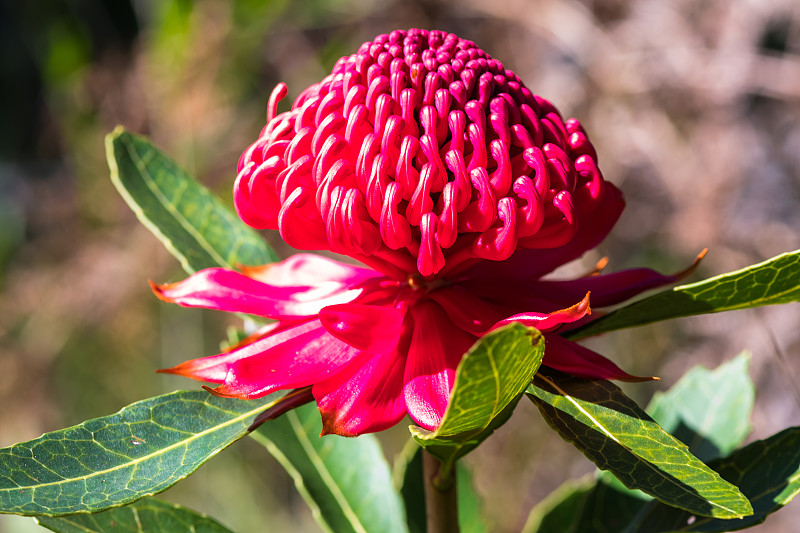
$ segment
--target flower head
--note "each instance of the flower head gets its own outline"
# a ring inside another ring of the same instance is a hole
[[[577,119],[564,120],[552,103],[532,93],[511,70],[469,41],[444,32],[413,30],[393,32],[363,44],[356,54],[339,59],[331,74],[299,95],[289,111],[276,116],[277,103],[288,90],[280,83],[269,100],[268,122],[257,141],[241,156],[234,194],[237,211],[245,222],[260,229],[278,229],[284,240],[293,247],[307,250],[326,249],[359,259],[390,276],[402,278],[413,273],[427,278],[451,276],[480,260],[504,261],[521,249],[555,249],[573,242],[582,226],[601,224],[598,234],[611,227],[624,206],[617,188],[605,181],[597,167],[595,151]]]
[[[184,363],[166,371],[218,384],[212,393],[250,399],[278,390],[309,387],[323,418],[324,432],[353,435],[386,429],[406,415],[428,430],[438,427],[447,406],[457,365],[470,346],[485,333],[512,320],[537,327],[546,337],[544,365],[582,377],[637,380],[603,357],[556,334],[587,317],[591,291],[593,305],[610,305],[676,278],[643,269],[555,282],[539,278],[598,244],[615,223],[624,206],[620,192],[600,175],[595,151],[577,120],[563,121],[555,106],[528,90],[516,75],[469,41],[439,31],[411,30],[382,35],[336,63],[330,76],[300,93],[289,111],[277,115],[277,103],[288,91],[281,83],[269,99],[267,123],[258,140],[242,154],[234,190],[235,206],[242,220],[259,229],[278,229],[285,242],[298,249],[327,250],[355,258],[371,268],[352,266],[311,254],[298,254],[282,262],[261,267],[204,270],[179,283],[153,287],[159,298],[179,304],[259,315],[276,320],[230,351]]]

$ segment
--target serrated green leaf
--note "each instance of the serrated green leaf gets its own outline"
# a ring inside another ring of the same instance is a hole
[[[630,533],[693,532],[719,533],[747,528],[763,522],[767,516],[789,503],[800,491],[800,427],[793,427],[785,430],[767,439],[755,442],[737,451],[727,458],[712,461],[708,464],[724,478],[737,485],[753,504],[754,514],[741,519],[723,520],[697,516],[653,501],[635,525],[625,532]]]
[[[521,395],[527,387],[541,363],[544,352],[544,339],[537,330],[517,324],[512,324],[491,332],[478,341],[465,355],[458,367],[449,405],[439,428],[434,433],[415,426],[410,427],[413,438],[431,454],[442,460],[445,477],[456,460],[476,447],[507,420]]]
[[[739,270],[687,285],[679,286],[643,299],[621,308],[582,327],[565,334],[568,338],[577,339],[619,329],[637,326],[668,319],[769,305],[789,303],[800,300],[800,250],[780,255],[761,263]]]
[[[727,455],[742,444],[751,430],[750,417],[755,399],[755,388],[748,374],[749,354],[743,353],[712,371],[700,366],[694,367],[666,392],[656,393],[647,408],[647,412],[665,430],[689,446],[690,452],[704,461]]]
[[[249,265],[259,265],[279,260],[275,254],[258,233],[246,225],[218,198],[144,138],[118,128],[106,137],[106,149],[112,182],[142,223],[156,235],[189,273],[210,267],[233,266],[237,263]]]
[[[265,424],[251,435],[258,442],[265,446],[291,475],[299,492],[309,505],[316,520],[326,530],[338,533],[354,532],[367,533],[400,533],[407,532],[403,507],[400,497],[392,485],[390,469],[374,436],[366,434],[356,438],[345,438],[334,435],[319,436],[322,429],[320,417],[315,405],[305,405]]]
[[[687,446],[668,434],[618,388],[609,382],[574,378],[555,373],[546,376],[540,372],[526,393],[540,410],[547,421],[564,439],[572,443],[601,469],[610,471],[629,488],[638,489],[664,502],[699,515],[726,518],[738,518],[753,513],[750,504],[736,487],[725,481],[689,452]]]
[[[412,438],[397,459],[394,470],[395,486],[399,489],[405,505],[410,533],[426,533],[427,529],[423,471],[422,450]],[[483,515],[482,502],[473,485],[471,471],[461,462],[457,462],[456,484],[459,528],[461,533],[485,533],[489,530]]]
[[[116,414],[87,421],[77,426],[46,434],[39,438],[0,450],[0,513],[54,516],[78,513],[90,513],[125,504],[165,490],[190,474],[214,455],[247,433],[248,427],[259,413],[280,400],[274,395],[251,401],[219,398],[203,391],[178,391],[128,405]]]
[[[231,533],[231,531],[212,518],[184,507],[154,498],[146,498],[129,505],[94,514],[82,514],[63,517],[37,517],[36,523],[56,533],[105,533],[109,532],[120,533]]]

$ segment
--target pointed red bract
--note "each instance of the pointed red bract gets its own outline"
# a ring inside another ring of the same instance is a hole
[[[350,304],[342,304],[325,307],[321,310],[319,315],[320,321],[327,331],[335,337],[358,349],[375,353],[385,353],[394,349],[402,332],[402,326],[404,315],[399,309],[374,305]]]

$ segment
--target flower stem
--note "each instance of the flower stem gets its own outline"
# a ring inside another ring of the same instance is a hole
[[[442,464],[438,459],[426,451],[423,451],[423,471],[425,492],[427,523],[427,533],[458,533],[459,529],[458,521],[456,479],[455,468],[452,468],[446,478],[440,477],[440,472]]]

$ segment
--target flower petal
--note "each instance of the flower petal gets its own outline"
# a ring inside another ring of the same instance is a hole
[[[428,297],[440,305],[450,320],[461,329],[476,336],[480,336],[484,334],[506,315],[500,308],[482,299],[475,296],[468,291],[457,285],[450,285],[431,292]]]
[[[318,320],[310,321],[288,328],[234,351],[211,357],[205,364],[202,359],[185,363],[168,371],[199,379],[218,378],[210,381],[220,382],[219,378],[225,370],[223,385],[210,391],[220,396],[248,399],[260,397],[276,390],[305,387],[327,378],[357,355],[358,351],[327,333]]]
[[[312,390],[320,411],[323,423],[323,434],[336,434],[344,436],[356,436],[364,433],[380,431],[394,425],[406,415],[406,406],[403,393],[407,346],[402,346],[386,354],[362,352],[333,377],[315,384]]]
[[[492,329],[514,322],[518,322],[524,325],[534,327],[541,331],[547,331],[552,330],[563,324],[577,321],[591,313],[589,302],[590,293],[586,293],[581,301],[569,307],[550,313],[529,312],[516,314],[497,322]]]
[[[200,381],[215,383],[223,383],[228,373],[230,366],[241,358],[250,356],[250,352],[243,349],[255,343],[259,343],[260,349],[265,350],[270,342],[274,343],[275,339],[267,340],[270,336],[299,326],[297,322],[274,322],[259,330],[260,336],[254,335],[239,343],[227,351],[219,354],[186,361],[172,368],[160,369],[156,372],[179,375]],[[275,337],[279,339],[284,337]]]
[[[621,192],[607,181],[604,185],[603,198],[599,205],[593,207],[589,223],[579,224],[577,232],[567,244],[553,249],[525,249],[517,251],[506,261],[483,261],[469,268],[464,274],[476,284],[491,283],[501,279],[530,282],[579,257],[599,244],[614,226],[624,207],[624,202]],[[578,206],[578,219],[582,221],[585,217]]]
[[[409,348],[404,377],[405,384],[404,391],[405,402],[409,414],[415,422],[426,429],[433,430],[440,424],[447,406],[455,377],[455,371],[463,355],[476,340],[475,336],[469,334],[454,325],[447,317],[443,310],[435,302],[427,301],[418,304],[411,308],[411,313],[414,323],[413,337]]]
[[[590,379],[599,379],[635,382],[657,380],[657,377],[641,377],[632,375],[625,372],[609,360],[597,353],[573,342],[564,339],[556,335],[545,335],[546,342],[544,358],[542,364],[549,367],[569,374],[578,377]]]
[[[198,272],[183,281],[171,284],[157,285],[151,282],[152,289],[160,299],[188,307],[201,307],[231,312],[249,313],[276,319],[307,317],[314,316],[325,306],[352,301],[362,292],[362,288],[355,286],[351,288],[342,283],[334,281],[313,286],[283,286],[266,284],[233,270],[218,268],[210,268]]]
[[[347,264],[314,254],[300,253],[291,256],[283,261],[260,266],[242,266],[241,270],[246,275],[264,283],[276,286],[312,286],[334,282],[339,282],[345,285],[351,285],[378,275],[380,274],[370,269]]]
[[[402,329],[404,313],[396,308],[377,305],[351,304],[330,305],[321,310],[319,316],[320,322],[330,334],[342,341],[358,349],[375,353],[386,353],[394,349],[399,339]]]
[[[667,275],[645,268],[632,269],[606,274],[593,275],[573,280],[557,281],[540,281],[530,283],[525,291],[520,291],[518,283],[506,283],[502,281],[489,288],[478,289],[481,293],[485,293],[491,300],[514,309],[539,309],[546,312],[554,308],[562,308],[591,291],[593,306],[600,307],[614,305],[633,297],[645,291],[676,282],[692,273],[706,253],[705,249],[689,267],[678,273]]]

